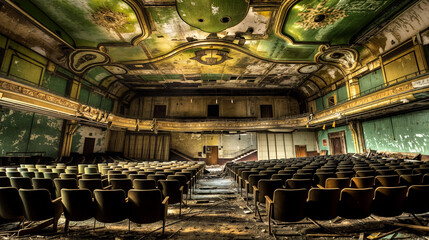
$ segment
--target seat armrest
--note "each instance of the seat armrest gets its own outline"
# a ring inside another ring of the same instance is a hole
[[[265,195],[266,202],[269,204],[272,204],[273,203],[273,199],[272,201],[271,198],[269,196]]]
[[[258,190],[257,186],[253,186],[253,190],[255,191],[259,191]]]
[[[59,201],[60,203],[62,199],[62,197],[59,197],[57,198],[53,200],[52,199],[52,203],[55,203]]]
[[[103,187],[103,190],[107,190],[112,188],[112,185],[107,185],[109,186]]]
[[[168,205],[169,196],[166,196],[162,202],[162,205]]]
[[[321,186],[323,185],[317,184],[317,187],[322,189],[326,187]]]
[[[183,192],[184,188],[184,186],[182,186],[178,189],[182,192]]]

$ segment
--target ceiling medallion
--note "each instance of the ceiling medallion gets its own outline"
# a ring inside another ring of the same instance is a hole
[[[110,9],[106,8],[100,8],[94,13],[92,15],[93,20],[96,24],[106,28],[107,31],[113,30],[122,41],[126,41],[123,37],[120,31],[127,23],[128,25],[128,18],[126,14],[121,12],[115,12]]]
[[[321,45],[318,52],[315,57],[315,61],[318,63],[335,65],[339,67],[346,72],[350,72],[358,66],[358,53],[355,49],[346,47],[330,47],[327,45]]]
[[[345,10],[341,9],[331,8],[323,6],[326,4],[327,0],[324,0],[317,5],[316,8],[311,8],[312,4],[308,4],[303,7],[304,11],[297,15],[302,17],[302,20],[296,23],[300,27],[304,28],[304,30],[313,29],[317,29],[326,27],[328,25],[333,24],[339,20],[347,16]]]
[[[78,73],[82,73],[88,69],[89,68],[94,66],[103,65],[109,62],[110,62],[110,58],[104,53],[99,51],[93,50],[76,50],[69,55],[69,66],[74,72]]]
[[[302,67],[301,66],[298,70],[299,73],[304,74],[308,74],[316,72],[318,69],[319,71],[320,66],[318,65],[313,64],[311,65],[306,65]]]
[[[195,52],[195,57],[194,57],[190,59],[195,60],[200,63],[206,65],[215,65],[220,64],[232,58],[228,56],[229,52],[224,50],[212,49],[203,49],[205,50],[200,50]]]

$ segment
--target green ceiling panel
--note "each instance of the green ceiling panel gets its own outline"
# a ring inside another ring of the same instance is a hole
[[[245,0],[199,0],[197,1],[181,0],[176,1],[177,10],[182,19],[190,25],[200,29],[206,32],[216,33],[238,24],[246,17],[248,9],[249,2]]]
[[[113,62],[130,61],[142,60],[149,59],[140,45],[138,46],[109,46],[105,48],[108,50],[108,53],[111,58]]]
[[[25,10],[31,15],[43,23],[44,25],[53,30],[48,24],[44,19],[51,19],[74,39],[77,46],[96,47],[99,43],[110,42],[130,42],[133,38],[142,33],[142,30],[140,26],[136,15],[130,6],[121,0],[52,0],[48,1],[44,0],[33,0],[35,7],[26,7]],[[29,5],[28,0],[16,0],[22,5]],[[40,8],[44,13],[40,13]]]
[[[13,0],[19,7],[25,11],[34,18],[36,19],[47,28],[65,41],[71,45],[75,45],[75,43],[72,37],[60,26],[53,20],[48,16],[34,3],[30,0]],[[52,1],[43,1],[48,4]],[[54,6],[50,6],[51,9]]]
[[[282,34],[290,37],[296,42],[329,42],[333,45],[342,44],[348,44],[352,37],[364,28],[380,14],[387,9],[393,4],[404,2],[399,0],[362,0],[358,1],[354,0],[326,0],[322,1],[316,0],[301,0],[292,6],[287,14],[282,30]]]
[[[270,59],[275,60],[305,61],[313,61],[315,55],[318,51],[319,45],[302,45],[296,44],[292,45],[288,43],[274,34],[270,34],[268,38],[264,40],[260,40],[248,41],[248,44],[245,44],[244,47],[259,56]]]
[[[84,76],[85,79],[97,85],[105,78],[112,75],[111,73],[102,67],[98,66],[99,67],[95,67],[87,71],[85,75]]]

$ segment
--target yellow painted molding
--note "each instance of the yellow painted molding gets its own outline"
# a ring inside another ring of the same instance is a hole
[[[328,124],[342,117],[399,103],[405,99],[411,101],[415,99],[413,94],[428,91],[429,87],[424,87],[414,88],[413,83],[418,81],[427,79],[427,77],[423,77],[391,86],[377,92],[360,97],[338,105],[323,111],[313,114],[310,118],[306,116],[292,117],[283,119],[259,120],[224,120],[212,121],[190,120],[185,121],[172,119],[168,120],[143,120],[118,116],[77,102],[45,91],[0,77],[0,102],[7,103],[10,105],[29,107],[58,115],[61,118],[67,115],[69,119],[73,119],[77,121],[83,119],[97,123],[108,128],[121,129],[127,129],[131,131],[141,130],[150,131],[221,131],[254,130],[262,130],[288,128],[305,128],[307,124],[311,126],[318,125]]]

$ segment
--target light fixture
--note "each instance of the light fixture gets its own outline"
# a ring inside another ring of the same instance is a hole
[[[218,104],[218,100],[217,97],[215,102],[217,103],[215,104]]]
[[[231,103],[234,103],[234,101],[235,100],[231,99]]]
[[[191,97],[190,102],[193,103],[193,99]]]

